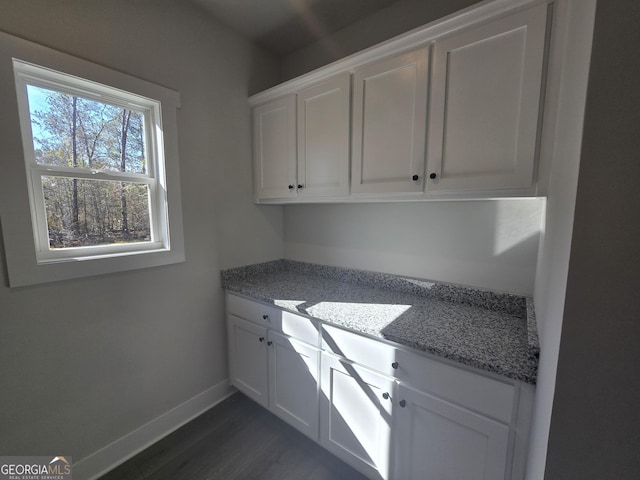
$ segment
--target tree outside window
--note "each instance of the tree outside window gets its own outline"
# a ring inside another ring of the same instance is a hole
[[[144,115],[140,112],[29,84],[27,88],[36,164],[97,171],[125,172],[146,175]],[[49,242],[50,248],[60,248],[146,241],[150,240],[149,192],[146,184],[127,181],[107,181],[55,176],[42,176]]]

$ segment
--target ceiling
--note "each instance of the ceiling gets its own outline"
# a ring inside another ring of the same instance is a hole
[[[283,56],[317,41],[325,36],[341,29],[361,18],[372,14],[399,0],[191,0],[195,3],[203,7],[219,20],[235,29],[278,56]]]

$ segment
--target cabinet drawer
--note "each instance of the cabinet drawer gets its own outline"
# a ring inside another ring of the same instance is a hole
[[[323,350],[348,359],[384,374],[394,376],[396,372],[394,368],[394,362],[396,362],[396,348],[390,345],[350,332],[328,325],[322,325],[322,346]]]
[[[281,311],[275,308],[234,295],[228,293],[227,298],[227,311],[235,316],[269,327],[272,325],[272,321],[278,317],[281,313]]]
[[[430,393],[459,405],[499,420],[510,424],[515,396],[515,388],[512,384],[492,379],[465,369],[427,358],[419,354],[402,349],[328,325],[323,325],[322,340],[322,349],[346,358],[374,370],[394,377],[401,382],[419,390]]]
[[[319,332],[320,328],[318,322],[303,316],[299,315],[231,294],[227,294],[227,309],[228,313],[271,329],[315,346],[319,346]]]
[[[511,423],[515,394],[515,385],[503,382],[451,365],[440,362],[407,351],[396,349],[396,359],[398,367],[395,371],[395,376],[401,383],[405,383],[415,388],[432,394],[506,423]]]

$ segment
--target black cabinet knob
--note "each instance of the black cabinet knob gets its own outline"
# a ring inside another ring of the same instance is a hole
[[[266,339],[263,337],[259,337],[259,341],[262,342]]]
[[[389,393],[385,392],[382,395],[383,398],[385,399],[389,399],[390,397]]]
[[[429,176],[430,179],[435,179],[437,177],[436,173],[431,173]]]
[[[393,369],[398,369],[399,365],[399,363],[397,362],[393,362],[391,365]]]
[[[292,184],[289,184],[288,187],[289,190],[291,190],[295,188],[296,187]]]
[[[304,185],[300,184],[299,185],[298,183],[297,188],[300,189],[304,188]]]
[[[268,341],[267,344],[269,346],[270,346],[274,343],[272,341]]]
[[[417,181],[419,180],[419,176],[417,175],[413,175],[412,178],[413,181]]]
[[[406,402],[405,400],[401,400],[399,403],[400,407],[405,408],[406,406]]]
[[[269,318],[267,314],[263,314],[262,317],[265,321],[266,320]]]

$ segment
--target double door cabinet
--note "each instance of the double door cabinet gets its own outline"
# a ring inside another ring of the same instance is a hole
[[[309,319],[233,296],[228,294],[227,299],[230,366],[231,383],[246,395],[313,439],[318,437],[318,427],[320,350],[318,346],[319,327],[317,323]]]
[[[331,76],[320,70],[311,75],[320,78],[315,83],[306,76],[303,83],[292,81],[272,94],[266,92],[252,97],[254,138],[255,192],[257,202],[326,201],[385,198],[418,199],[473,192],[480,195],[531,195],[535,193],[536,150],[543,78],[547,8],[544,4],[447,33],[430,34],[436,26],[430,26],[412,49],[385,56],[391,44],[382,44],[379,59],[371,59],[371,51],[362,64],[357,55],[345,62],[344,70]]]
[[[532,388],[515,381],[491,377],[464,367],[432,359],[411,350],[382,342],[299,315],[228,293],[227,306],[231,382],[239,390],[372,479],[397,479],[516,480],[524,477],[523,453],[526,449],[530,411],[526,408],[533,393]]]
[[[254,108],[253,112],[255,193],[258,200],[330,197],[338,197],[349,193],[349,166],[350,76],[346,73],[331,78],[296,93],[290,94]]]

